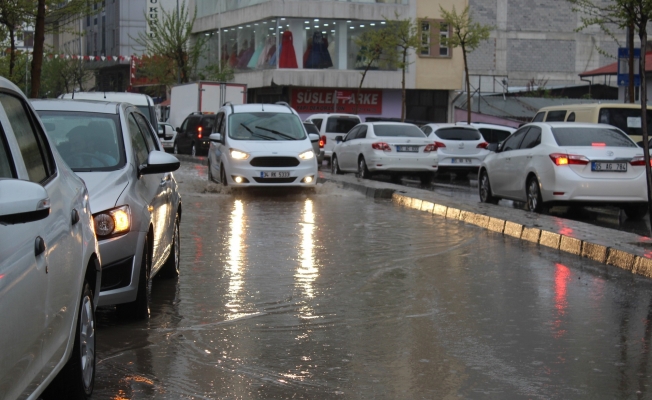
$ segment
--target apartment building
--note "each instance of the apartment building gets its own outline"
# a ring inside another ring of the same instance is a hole
[[[439,7],[431,0],[284,0],[247,0],[233,1],[195,0],[193,4],[198,11],[193,33],[207,36],[209,48],[203,61],[204,65],[225,62],[235,70],[235,82],[248,84],[248,102],[263,102],[286,101],[303,116],[321,112],[354,112],[355,104],[351,96],[355,94],[360,82],[363,63],[355,39],[365,31],[382,28],[386,17],[419,20],[427,50],[411,52],[406,76],[407,100],[407,119],[446,122],[451,91],[460,89],[462,85],[463,69],[461,52],[439,47],[440,34],[448,34],[448,28],[443,26],[445,33],[440,32],[442,25],[439,16]],[[402,74],[400,70],[383,68],[379,65],[368,72],[359,98],[358,113],[363,117],[401,118],[401,88]],[[445,0],[436,3],[445,6],[455,4],[459,8],[466,6],[466,0]]]

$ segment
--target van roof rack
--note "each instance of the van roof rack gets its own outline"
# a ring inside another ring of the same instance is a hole
[[[292,109],[288,103],[283,101],[278,101],[274,104],[285,106],[288,107],[292,112]]]
[[[229,101],[225,101],[227,102],[224,102],[222,106],[226,106],[227,104],[230,105],[231,111],[233,113],[235,113],[233,103]]]

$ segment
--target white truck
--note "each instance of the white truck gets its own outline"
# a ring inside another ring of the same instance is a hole
[[[225,102],[230,102],[234,104],[246,104],[247,84],[228,83],[205,81],[197,81],[172,87],[171,92],[169,116],[167,120],[174,128],[180,127],[187,116],[194,112],[209,112],[216,113]]]

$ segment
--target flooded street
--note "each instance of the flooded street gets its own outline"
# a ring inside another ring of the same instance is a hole
[[[206,182],[205,167],[184,162],[176,175],[182,189],[181,276],[173,280],[153,279],[151,317],[145,322],[122,321],[111,307],[98,310],[97,345],[98,361],[94,399],[436,399],[443,398],[496,399],[652,398],[652,282],[612,267],[486,231],[464,223],[431,216],[324,183],[313,193],[291,192],[234,193]]]

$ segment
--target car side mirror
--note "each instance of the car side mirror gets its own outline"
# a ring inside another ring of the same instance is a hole
[[[139,171],[140,175],[163,173],[175,171],[180,167],[180,162],[176,157],[163,151],[154,150],[149,153],[147,163],[139,167]]]
[[[178,133],[181,133],[181,128],[180,127],[176,127],[175,131]]]
[[[157,136],[162,139],[166,138],[165,133],[165,131],[163,127],[159,126],[157,133]]]
[[[318,142],[320,140],[320,136],[319,135],[314,133],[309,133],[308,136],[311,142]]]
[[[40,220],[46,218],[50,212],[50,200],[47,192],[44,187],[36,183],[15,179],[2,179],[0,182],[0,224],[4,224],[9,225],[26,223]]]
[[[209,137],[210,142],[214,142],[218,143],[221,142],[221,134],[219,133],[212,133]]]
[[[335,139],[336,143],[339,143],[344,141],[342,136],[340,135],[336,136]]]
[[[498,150],[499,146],[499,144],[497,143],[491,143],[487,146],[487,150],[494,152],[496,152]]]

